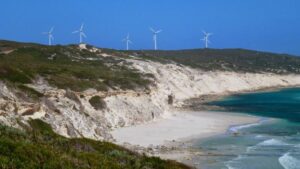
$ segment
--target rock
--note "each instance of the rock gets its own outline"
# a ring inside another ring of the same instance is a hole
[[[71,137],[77,137],[78,136],[76,131],[73,126],[69,124],[70,125],[67,125],[65,126],[67,130],[67,134]]]

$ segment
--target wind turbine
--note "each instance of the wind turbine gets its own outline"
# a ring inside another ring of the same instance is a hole
[[[157,49],[157,35],[161,32],[163,31],[161,30],[159,30],[157,31],[152,28],[150,28],[150,30],[153,34],[154,48],[156,51]]]
[[[126,38],[122,40],[122,41],[126,43],[126,50],[129,50],[129,44],[132,44],[132,41],[130,39],[130,35],[128,34]]]
[[[51,46],[52,44],[52,40],[54,40],[53,31],[54,31],[54,27],[53,27],[48,31],[50,32],[43,32],[44,35],[45,33],[48,37],[48,45]]]
[[[72,34],[78,33],[79,35],[79,39],[80,45],[83,41],[83,38],[87,38],[87,37],[83,30],[84,26],[83,22],[79,30],[77,30],[71,33],[74,33]]]
[[[205,48],[209,48],[208,47],[209,42],[210,44],[209,37],[214,34],[211,33],[208,33],[204,31],[202,31],[204,35],[204,38],[200,40],[204,41],[205,45]]]

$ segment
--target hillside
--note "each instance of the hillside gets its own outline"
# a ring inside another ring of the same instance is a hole
[[[143,77],[133,69],[126,67],[124,60],[121,60],[123,55],[117,55],[120,57],[112,57],[111,54],[116,51],[108,51],[110,54],[99,50],[90,46],[83,46],[83,48],[74,45],[66,46],[54,46],[52,47],[35,44],[28,44],[4,41],[0,41],[0,79],[15,83],[22,84],[30,83],[39,76],[44,77],[50,85],[65,89],[69,88],[76,91],[81,91],[92,87],[98,90],[106,91],[110,89],[133,89],[146,86],[150,81],[146,79],[147,75],[143,75]],[[102,55],[105,57],[98,57]]]
[[[77,91],[81,91],[92,87],[98,90],[121,89],[135,89],[140,87],[143,91],[151,82],[152,74],[146,74],[142,75],[134,69],[127,68],[129,63],[123,60],[134,56],[141,59],[164,63],[176,63],[207,71],[226,71],[256,73],[264,73],[287,74],[291,73],[300,74],[300,57],[283,54],[278,54],[238,49],[199,49],[189,50],[167,51],[120,51],[108,49],[98,49],[91,46],[81,49],[74,45],[64,46],[56,46],[50,47],[36,44],[11,42],[9,41],[0,41],[0,79],[4,79],[13,82],[26,83],[30,82],[39,75],[45,77],[50,84],[62,88],[69,88]]]
[[[220,95],[244,91],[255,90],[272,87],[286,87],[300,85],[299,65],[300,58],[292,56],[242,50],[217,50],[213,49],[203,50],[165,51],[122,51],[98,48],[88,45],[46,46],[38,44],[0,41],[0,123],[14,128],[1,127],[0,132],[4,142],[0,143],[4,150],[0,157],[7,168],[22,168],[22,166],[15,166],[7,160],[13,156],[18,162],[25,160],[30,150],[18,151],[27,146],[35,150],[35,145],[40,148],[36,153],[45,154],[54,162],[60,157],[69,164],[69,169],[77,163],[87,168],[94,168],[100,163],[95,158],[104,157],[105,161],[100,161],[107,164],[116,163],[116,168],[185,168],[185,166],[172,162],[148,157],[134,153],[115,145],[116,141],[110,133],[116,129],[145,123],[172,115],[174,108],[181,107],[185,100],[206,95]],[[30,160],[28,165],[36,165],[36,163],[43,163],[46,156],[35,154],[34,159]],[[41,132],[36,124],[46,126],[47,133]],[[78,161],[78,157],[84,157],[84,161]],[[4,149],[8,144],[12,150]],[[61,164],[51,162],[59,168]],[[47,148],[54,148],[53,152]],[[68,151],[65,155],[63,151]]]
[[[153,60],[163,62],[173,61],[177,63],[201,69],[207,71],[213,71],[217,70],[222,71],[249,72],[253,73],[266,72],[270,73],[283,74],[293,73],[300,74],[300,57],[293,56],[285,54],[278,54],[255,51],[240,49],[195,49],[193,50],[164,51],[138,51],[132,52],[139,56],[144,58]]]
[[[187,169],[187,166],[171,161],[165,161],[155,157],[145,157],[147,156],[137,154],[119,146],[106,142],[101,142],[82,138],[80,139],[68,139],[58,135],[52,131],[51,126],[39,120],[33,120],[29,122],[30,126],[23,126],[27,130],[23,131],[0,125],[0,165],[2,169],[10,168],[14,169],[50,168],[48,169],[75,169],[73,168],[82,169],[103,169],[107,168],[122,169],[137,169],[141,168],[154,169]]]
[[[101,168],[130,169],[135,168],[160,169],[183,169],[188,167],[173,161],[168,161],[155,157],[149,157],[131,151],[116,145],[112,143],[81,138],[75,138],[71,139],[57,134],[52,130],[53,124],[59,121],[52,119],[47,123],[52,123],[52,126],[40,120],[36,119],[36,115],[44,111],[46,106],[47,112],[55,116],[60,115],[65,109],[59,108],[59,104],[64,103],[56,98],[53,103],[48,91],[60,91],[55,88],[68,90],[69,101],[79,101],[79,97],[75,95],[75,92],[81,92],[85,90],[93,88],[97,90],[105,92],[115,90],[128,90],[132,89],[145,90],[150,81],[151,76],[142,74],[133,69],[126,67],[121,59],[115,58],[106,53],[102,53],[100,58],[100,50],[89,46],[59,46],[49,47],[36,44],[20,43],[4,41],[0,41],[0,119],[1,123],[0,128],[0,168],[16,168],[20,169],[39,168],[71,168],[80,168],[84,169]],[[94,109],[102,109],[101,104],[103,99],[98,96],[88,100]],[[81,116],[75,115],[79,121],[89,116],[85,109],[77,107]],[[75,132],[70,130],[75,123],[67,123],[71,119],[62,118],[62,124],[69,125],[68,129],[68,133]],[[45,85],[46,89],[36,89],[28,84]],[[97,132],[104,137],[105,133],[98,128]],[[90,122],[84,121],[85,125],[93,124],[90,118]],[[69,112],[65,112],[67,118]],[[56,106],[54,102],[59,102]],[[87,130],[92,130],[92,128],[87,128]],[[74,133],[72,137],[77,137]]]

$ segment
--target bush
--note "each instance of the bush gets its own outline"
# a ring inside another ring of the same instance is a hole
[[[106,102],[99,96],[93,96],[89,101],[89,102],[94,108],[94,109],[98,110],[105,109],[106,107]]]
[[[173,161],[165,161],[158,158],[148,157],[139,155],[119,146],[106,142],[101,142],[83,138],[69,139],[58,135],[52,131],[51,126],[40,120],[33,120],[28,123],[32,126],[24,131],[20,131],[9,127],[0,126],[0,168],[23,169],[39,168],[60,169],[90,169],[103,168],[126,169],[142,168],[157,169],[187,169],[188,167]]]
[[[32,44],[17,43],[0,41],[0,46],[10,46],[15,51],[6,55],[1,55],[0,60],[0,79],[15,83],[27,84],[38,75],[44,77],[52,85],[62,89],[69,89],[80,92],[90,88],[94,88],[101,91],[105,91],[109,88],[119,88],[126,89],[145,88],[151,81],[145,78],[144,78],[142,74],[131,68],[122,65],[120,59],[113,57],[108,57],[104,59],[89,51],[80,51],[77,47],[71,46],[51,46],[51,47]],[[50,61],[48,58],[54,55],[55,53],[56,59]],[[83,58],[96,58],[96,60],[88,60]]]

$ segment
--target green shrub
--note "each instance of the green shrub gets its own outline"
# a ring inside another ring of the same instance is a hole
[[[39,92],[34,89],[22,84],[20,84],[19,83],[18,88],[28,96],[31,98],[38,100],[37,99],[44,96],[43,94]]]
[[[8,127],[0,126],[0,168],[23,169],[41,168],[50,169],[96,169],[100,168],[129,169],[147,168],[152,169],[187,169],[188,167],[173,161],[165,161],[158,158],[143,156],[139,155],[119,146],[106,142],[101,142],[83,138],[69,139],[58,135],[53,132],[50,125],[47,124],[40,120],[33,120],[29,122],[31,128],[26,128],[26,131],[21,131]]]
[[[105,109],[106,107],[106,102],[99,96],[93,96],[89,101],[90,104],[97,110]]]
[[[31,79],[33,79],[38,75],[44,77],[52,85],[64,89],[70,89],[76,91],[83,91],[90,88],[94,88],[101,91],[105,91],[109,88],[119,88],[126,89],[145,88],[150,82],[150,80],[144,78],[142,74],[133,69],[123,66],[119,64],[121,61],[113,57],[102,58],[86,50],[80,51],[77,47],[71,46],[51,46],[51,47],[32,44],[17,43],[0,41],[0,46],[12,46],[9,48],[16,48],[15,51],[6,55],[1,55],[0,60],[0,80],[6,80],[10,82],[24,84],[31,83]],[[91,61],[84,59],[77,59],[80,58],[97,58],[98,60]],[[55,54],[55,59],[49,59]]]

